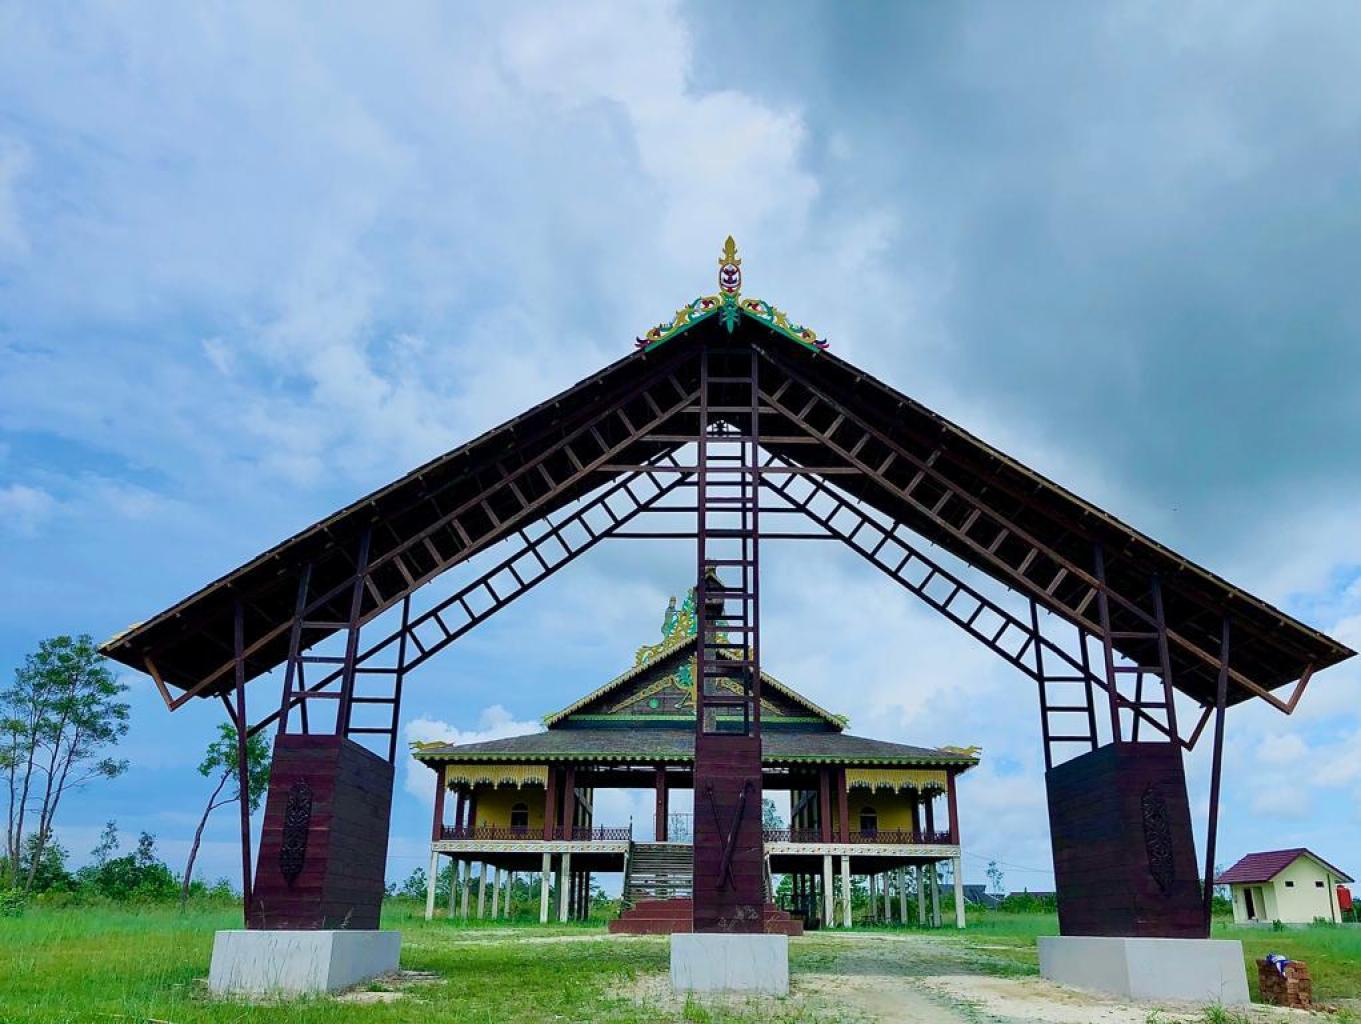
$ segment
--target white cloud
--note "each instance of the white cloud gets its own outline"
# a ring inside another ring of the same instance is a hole
[[[44,490],[23,484],[15,483],[0,488],[0,526],[24,536],[34,537],[45,523],[58,508],[58,502]]]
[[[422,716],[408,722],[403,730],[408,743],[423,742],[438,742],[458,745],[481,742],[543,731],[542,722],[517,721],[500,703],[483,708],[475,728],[465,730],[446,722]],[[427,806],[433,806],[433,781],[429,770],[409,757],[403,788]]]
[[[1299,735],[1292,733],[1287,734],[1272,734],[1263,738],[1258,748],[1258,758],[1263,764],[1275,766],[1300,764],[1309,754],[1309,747]]]

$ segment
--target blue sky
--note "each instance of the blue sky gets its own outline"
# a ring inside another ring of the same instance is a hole
[[[743,248],[746,292],[775,301],[831,339],[836,351],[1165,542],[1353,646],[1361,644],[1361,309],[1361,19],[1350,5],[1236,3],[1173,5],[575,5],[570,16],[542,5],[110,6],[0,5],[0,672],[55,632],[109,634],[149,615],[312,521],[628,352],[635,335],[711,285],[718,246],[730,231]],[[1024,680],[844,552],[816,547],[767,555],[766,667],[867,734],[920,743],[980,743],[985,760],[960,789],[969,880],[998,858],[1011,888],[1051,886],[1034,690]],[[487,625],[413,678],[405,713],[408,738],[517,732],[617,672],[656,630],[668,596],[688,586],[689,551],[608,545]],[[1251,707],[1230,714],[1221,861],[1268,846],[1307,845],[1353,873],[1361,828],[1361,666],[1321,673],[1293,718]],[[106,818],[156,833],[169,860],[180,861],[206,790],[193,768],[221,712],[206,703],[168,715],[146,679],[127,673],[134,709],[128,776],[74,797],[58,822],[62,839],[82,860]],[[421,864],[430,785],[404,770],[394,804],[391,876]],[[207,876],[235,873],[231,815],[213,825],[201,865]],[[1206,753],[1189,758],[1193,807],[1205,805]],[[647,817],[647,798],[617,798],[607,815]]]

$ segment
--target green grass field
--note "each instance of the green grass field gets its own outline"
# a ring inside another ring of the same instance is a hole
[[[194,908],[182,916],[176,909],[32,909],[22,917],[0,919],[0,1022],[31,1024],[98,1021],[233,1022],[463,1022],[593,1021],[658,1024],[670,1021],[740,1022],[771,1019],[768,1008],[745,1010],[739,1005],[718,1008],[639,998],[632,986],[665,975],[668,950],[664,939],[608,940],[600,923],[542,928],[533,923],[461,924],[440,920],[427,924],[410,905],[392,904],[383,924],[403,930],[403,969],[431,973],[434,979],[404,983],[399,1001],[361,1005],[324,999],[255,1006],[209,999],[203,987],[214,929],[240,927],[239,913],[230,909]],[[1318,1002],[1361,999],[1361,929],[1326,928],[1275,932],[1218,927],[1215,935],[1242,939],[1249,958],[1274,950],[1310,962]],[[1053,915],[979,914],[965,933],[934,932],[957,966],[972,972],[1003,975],[1036,973],[1035,936],[1057,933]],[[846,963],[846,942],[812,936],[792,947],[794,975],[833,974]],[[808,1005],[790,1011],[790,1020],[809,1018]],[[859,957],[883,955],[860,950]]]

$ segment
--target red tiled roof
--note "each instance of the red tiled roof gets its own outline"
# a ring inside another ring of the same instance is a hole
[[[1216,884],[1246,883],[1268,882],[1302,855],[1307,855],[1326,867],[1343,882],[1353,881],[1346,874],[1305,848],[1293,848],[1282,850],[1250,853],[1217,877]]]

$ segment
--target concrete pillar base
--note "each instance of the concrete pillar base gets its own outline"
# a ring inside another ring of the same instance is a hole
[[[681,933],[671,935],[670,974],[673,990],[680,992],[746,992],[786,996],[789,988],[788,936],[775,934]]]
[[[401,937],[398,931],[358,930],[224,930],[215,933],[209,976],[209,988],[215,995],[307,994],[333,992],[397,970]]]
[[[1070,936],[1040,937],[1037,941],[1041,976],[1068,985],[1137,999],[1190,1001],[1241,1005],[1250,1002],[1242,944],[1236,940]]]

